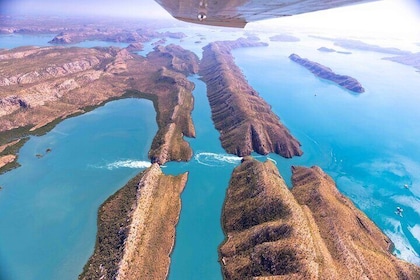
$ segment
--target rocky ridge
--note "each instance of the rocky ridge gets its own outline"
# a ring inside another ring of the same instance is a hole
[[[389,252],[392,243],[366,215],[356,208],[350,200],[338,192],[332,179],[318,167],[307,168],[301,167],[293,167],[293,187],[290,192],[272,161],[262,163],[247,156],[234,171],[229,185],[223,210],[222,223],[226,238],[219,250],[223,274],[226,279],[295,279],[420,279],[420,268],[398,259]]]
[[[341,75],[335,73],[329,68],[320,64],[307,59],[303,58],[296,54],[292,54],[288,57],[293,61],[304,67],[310,71],[316,76],[333,82],[344,88],[356,93],[362,93],[365,91],[361,84],[355,79],[349,76]]]
[[[174,246],[175,227],[178,221],[181,206],[180,195],[184,188],[187,180],[187,173],[177,176],[167,176],[163,174],[158,164],[155,164],[136,177],[109,199],[100,207],[98,235],[94,253],[86,265],[79,279],[165,279],[168,273],[170,261],[170,254]]]
[[[413,67],[420,71],[420,52],[417,53],[409,54],[398,56],[392,57],[388,57],[382,59],[387,60],[388,60]]]
[[[147,59],[118,48],[64,48],[60,47],[32,48],[28,47],[1,52],[0,69],[0,80],[9,82],[0,87],[0,133],[24,128],[28,130],[23,136],[48,124],[76,113],[82,113],[87,106],[97,106],[108,100],[130,96],[149,98],[154,102],[157,110],[158,133],[154,139],[150,156],[153,161],[162,164],[171,160],[188,160],[192,155],[191,149],[183,137],[194,137],[195,133],[190,114],[194,105],[191,90],[195,87],[186,76],[198,70],[198,58],[190,52],[174,46],[156,48]],[[14,141],[18,137],[8,133],[8,137],[2,138],[1,145]],[[0,152],[0,156],[6,155]]]
[[[204,48],[203,57],[200,66],[200,73],[207,86],[207,93],[211,108],[213,121],[216,128],[219,132],[222,145],[227,152],[241,156],[249,155],[254,151],[261,154],[267,154],[273,152],[285,157],[291,157],[302,154],[300,144],[280,122],[279,118],[272,112],[270,107],[247,82],[239,67],[235,65],[233,57],[230,52],[234,48],[243,47],[264,46],[264,43],[243,39],[228,41],[211,43]]]

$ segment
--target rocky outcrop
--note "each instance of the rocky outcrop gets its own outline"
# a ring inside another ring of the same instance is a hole
[[[274,163],[270,161],[263,163],[248,157],[234,170],[228,189],[222,215],[222,225],[227,238],[219,248],[220,260],[225,279],[256,279],[260,277],[267,279],[349,279],[419,279],[420,267],[399,260],[389,252],[392,242],[370,220],[336,189],[334,182],[318,167],[307,168],[301,167],[293,167],[293,187],[291,192],[286,186]]]
[[[300,40],[299,38],[292,35],[286,34],[280,34],[278,35],[272,36],[268,39],[270,39],[270,41],[287,42],[299,42]]]
[[[14,161],[15,161],[16,157],[16,155],[7,155],[3,156],[0,156],[0,168],[1,168]]]
[[[317,49],[318,51],[328,53],[332,53],[347,54],[351,54],[351,52],[339,51],[336,50],[331,48],[323,47],[321,47]]]
[[[182,47],[172,44],[165,46],[158,45],[154,48],[155,52],[150,55],[156,55],[170,59],[170,64],[167,65],[168,68],[172,68],[187,75],[194,74],[198,73],[199,69],[199,60],[197,56],[193,53],[189,51],[185,51]]]
[[[168,161],[172,161],[189,160],[192,156],[192,151],[188,143],[183,138],[184,136],[191,137],[195,137],[195,130],[191,118],[191,114],[194,104],[192,93],[194,86],[185,76],[198,72],[198,57],[191,52],[174,45],[170,45],[165,47],[161,46],[156,47],[154,51],[148,55],[148,58],[162,67],[151,77],[155,83],[149,83],[148,87],[143,89],[144,92],[153,92],[158,91],[162,93],[158,95],[157,105],[158,107],[158,122],[159,130],[153,141],[149,156],[153,162],[163,164]]]
[[[383,58],[384,60],[388,60],[402,64],[406,65],[411,66],[420,70],[420,52],[418,53],[410,54],[392,57]]]
[[[411,52],[398,49],[399,48],[388,47],[384,47],[377,45],[372,44],[363,42],[363,41],[351,39],[335,38],[326,37],[320,36],[315,36],[311,35],[310,37],[313,37],[319,39],[326,40],[334,42],[334,45],[344,48],[349,49],[367,51],[397,55],[407,55],[411,54]]]
[[[334,43],[334,44],[343,48],[359,50],[376,52],[389,54],[400,55],[407,55],[411,54],[411,52],[398,49],[399,48],[386,47],[382,47],[377,45],[371,44],[366,43],[362,41],[349,39],[329,39],[335,42]]]
[[[296,54],[291,54],[289,57],[291,60],[306,68],[310,71],[316,76],[333,82],[344,88],[356,93],[362,93],[365,91],[361,84],[355,79],[349,76],[341,75],[335,73],[329,68],[320,64],[301,57]]]
[[[170,261],[170,254],[173,248],[175,236],[175,227],[178,221],[181,207],[180,195],[184,188],[187,180],[187,174],[176,176],[167,176],[163,174],[158,164],[154,164],[132,180],[104,203],[99,209],[98,235],[94,253],[86,265],[79,279],[165,279],[168,273]]]
[[[140,36],[137,32],[124,30],[114,29],[99,30],[97,29],[83,29],[85,30],[64,31],[54,37],[49,43],[54,44],[74,44],[88,40],[96,40],[114,42],[120,42],[129,43],[138,42],[142,41]]]
[[[293,197],[279,173],[275,165],[270,161],[263,163],[248,157],[235,169],[230,180],[222,215],[222,227],[227,237],[219,250],[223,274],[225,279],[253,279],[257,277],[279,277],[274,279],[315,279],[320,271],[318,260],[317,249],[319,245],[312,236],[313,229],[309,226],[305,213]],[[330,275],[334,273],[326,272]]]
[[[333,259],[333,264],[341,280],[342,279],[420,279],[420,268],[398,259],[389,252],[393,246],[389,238],[383,234],[377,226],[346,197],[339,192],[333,180],[318,167],[307,168],[301,167],[293,167],[293,173],[292,180],[293,184],[292,193],[301,206],[308,209],[318,227],[320,235]]]
[[[272,112],[270,107],[247,82],[241,71],[235,64],[230,49],[239,47],[260,46],[260,42],[242,40],[211,43],[204,48],[203,57],[200,67],[200,73],[207,86],[207,93],[211,108],[213,121],[220,134],[221,144],[227,152],[241,156],[249,155],[254,151],[261,154],[267,154],[273,152],[285,157],[291,157],[302,154],[299,143],[281,123],[278,117]]]
[[[138,42],[139,43],[132,43],[126,47],[127,50],[131,52],[142,51],[144,47],[142,43]]]
[[[59,47],[15,49],[1,52],[3,58],[0,76],[9,81],[17,81],[0,87],[0,132],[26,127],[27,133],[20,132],[15,136],[9,133],[5,140],[1,138],[0,145],[27,134],[52,122],[66,117],[74,113],[83,113],[83,109],[89,106],[97,106],[108,100],[128,96],[135,96],[151,99],[155,105],[159,130],[153,141],[150,157],[153,161],[161,164],[173,160],[190,160],[193,151],[183,137],[194,137],[195,132],[191,117],[193,106],[192,90],[194,86],[186,76],[198,71],[198,58],[192,53],[174,45],[166,47],[159,47],[146,58],[131,53],[126,49],[112,48],[65,48]]]

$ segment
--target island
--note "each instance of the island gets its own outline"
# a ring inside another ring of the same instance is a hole
[[[207,86],[207,93],[212,113],[212,118],[216,128],[220,133],[220,138],[223,148],[229,153],[241,156],[249,155],[254,151],[260,154],[276,153],[287,158],[302,155],[300,144],[281,123],[278,117],[272,112],[270,107],[247,82],[239,67],[234,63],[234,59],[231,53],[232,49],[242,47],[264,46],[264,43],[257,42],[245,39],[241,39],[234,41],[213,42],[204,47],[203,57],[200,66],[200,73]]]
[[[236,167],[230,180],[222,215],[222,224],[226,238],[219,249],[220,260],[224,279],[253,279],[253,277],[266,277],[263,279],[420,279],[420,268],[414,265],[398,259],[390,253],[392,243],[365,214],[358,210],[349,199],[339,193],[332,179],[318,167],[294,167],[292,176],[293,188],[289,190],[273,162],[269,161],[263,163],[250,157],[245,157],[240,166]]]
[[[299,42],[300,40],[299,38],[289,34],[279,34],[277,35],[276,35],[269,37],[270,41],[275,42]]]
[[[355,79],[349,76],[341,75],[335,73],[329,68],[325,66],[307,59],[303,58],[296,54],[292,54],[288,57],[293,61],[304,67],[310,71],[316,76],[333,82],[342,87],[355,93],[362,93],[365,91],[361,84]]]
[[[325,47],[321,47],[317,49],[318,51],[328,53],[332,53],[347,54],[351,54],[351,52],[338,51],[334,49]]]
[[[381,53],[397,55],[406,55],[411,54],[411,52],[398,49],[399,48],[389,47],[384,47],[377,45],[363,42],[363,41],[351,39],[337,38],[332,38],[328,37],[311,35],[310,37],[334,42],[334,45],[338,46],[343,48],[356,50],[376,52]]]
[[[404,65],[411,66],[415,68],[420,72],[420,52],[416,53],[404,55],[392,57],[389,57],[384,58],[382,59],[387,60],[399,63]]]
[[[183,33],[161,33],[149,28],[141,29],[91,27],[88,22],[81,27],[69,22],[68,29],[46,25],[45,21],[39,21],[28,27],[1,27],[0,33],[55,33],[54,43],[67,44],[87,40],[102,40],[131,43],[127,48],[106,47],[86,48],[56,46],[42,47],[22,47],[10,50],[0,50],[0,173],[15,167],[19,149],[30,135],[44,134],[65,118],[84,113],[115,99],[132,97],[151,99],[157,113],[156,119],[158,129],[149,151],[151,166],[137,175],[102,204],[98,211],[98,230],[94,250],[78,279],[166,279],[168,274],[181,206],[180,196],[188,179],[188,172],[175,176],[162,173],[162,165],[170,161],[189,161],[192,156],[192,149],[183,137],[195,137],[195,130],[191,117],[194,104],[192,93],[195,85],[188,80],[189,75],[200,73],[207,86],[207,93],[215,126],[220,133],[221,144],[227,152],[245,157],[232,174],[222,212],[222,224],[226,239],[218,250],[224,279],[249,279],[255,277],[278,279],[420,279],[420,268],[398,259],[390,253],[394,244],[352,202],[338,191],[333,180],[318,167],[293,167],[293,189],[289,190],[274,163],[270,161],[260,162],[249,156],[253,151],[264,155],[273,152],[287,158],[302,155],[300,144],[280,121],[270,107],[248,83],[234,60],[231,51],[236,48],[266,46],[255,38],[210,43],[204,49],[202,61],[193,53],[177,45],[157,46],[145,57],[132,53],[143,48],[142,42],[168,37],[183,38]],[[330,69],[302,58],[305,64]],[[44,154],[52,152],[48,147]],[[352,87],[362,87],[356,83]]]

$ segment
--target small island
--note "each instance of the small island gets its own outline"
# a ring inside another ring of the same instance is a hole
[[[273,42],[299,42],[300,40],[299,38],[289,34],[280,34],[272,36],[268,39]]]
[[[220,133],[220,137],[223,148],[229,153],[241,156],[250,155],[253,151],[264,155],[272,152],[288,158],[301,155],[300,143],[295,139],[272,111],[270,107],[247,82],[239,67],[235,63],[230,51],[235,48],[244,47],[264,46],[266,44],[245,39],[241,39],[234,41],[227,41],[211,43],[204,48],[203,57],[200,66],[200,73],[207,85],[207,93],[211,108],[213,121],[216,128]]]
[[[332,53],[347,54],[351,54],[351,52],[338,51],[334,49],[325,47],[321,47],[317,49],[318,51],[328,53]]]
[[[414,265],[398,259],[390,253],[393,244],[367,216],[355,207],[352,202],[338,191],[333,180],[318,167],[307,168],[303,167],[293,167],[293,189],[289,190],[276,167],[271,161],[261,162],[247,156],[234,171],[229,184],[222,215],[222,224],[226,237],[219,249],[222,271],[225,279],[251,279],[255,277],[267,277],[263,279],[420,279],[420,268]]]
[[[316,76],[333,82],[346,89],[356,93],[363,93],[365,90],[360,83],[355,79],[349,76],[341,75],[335,73],[329,68],[320,64],[307,59],[303,58],[296,54],[292,54],[288,57],[293,61],[304,67],[310,71]]]

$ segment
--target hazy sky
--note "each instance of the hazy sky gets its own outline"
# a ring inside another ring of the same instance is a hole
[[[420,0],[383,0],[374,2],[300,15],[284,18],[259,22],[250,26],[256,27],[267,28],[279,26],[301,26],[315,28],[336,28],[344,32],[353,32],[362,31],[367,33],[390,32],[395,34],[406,35],[416,40],[420,41]],[[135,18],[170,18],[167,12],[162,8],[153,0],[74,0],[70,1],[60,0],[0,0],[0,13],[37,14],[43,14],[66,15],[70,14],[83,15],[89,14],[94,15],[134,17]]]
[[[73,0],[69,1],[63,0],[0,0],[1,13],[24,14],[46,14],[67,15],[71,14],[80,15],[96,15],[134,17],[144,18],[147,17],[168,17],[167,13],[153,0]]]

